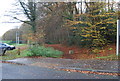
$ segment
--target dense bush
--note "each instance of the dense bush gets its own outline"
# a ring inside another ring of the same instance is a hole
[[[61,57],[63,53],[63,52],[56,50],[50,47],[47,47],[47,48],[43,46],[34,46],[32,47],[29,48],[29,51],[26,52],[27,56],[37,56],[50,57]]]

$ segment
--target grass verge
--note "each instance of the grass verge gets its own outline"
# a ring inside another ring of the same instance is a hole
[[[25,57],[26,55],[22,53],[19,55],[18,54],[18,50],[16,48],[15,50],[7,51],[5,55],[6,56],[0,56],[1,57],[0,60],[10,60],[22,57]]]
[[[6,52],[5,56],[0,56],[0,60],[10,60],[18,58],[25,57],[27,55],[24,53],[22,53],[22,51],[26,50],[28,47],[26,44],[22,44],[16,45],[17,44],[13,45],[17,48],[16,49],[7,51]],[[20,52],[20,55],[18,55],[18,49],[19,47],[21,51],[20,50],[21,54]]]
[[[120,60],[120,56],[112,55],[110,55],[108,56],[96,57],[96,59],[107,60]]]
[[[18,45],[20,46],[16,46],[21,49],[20,54],[19,56],[18,53],[18,49],[12,50],[6,52],[5,56],[0,56],[0,60],[10,60],[18,58],[25,57],[30,56],[28,57],[35,56],[49,57],[52,57],[57,58],[62,56],[63,52],[56,50],[51,47],[45,48],[47,47],[42,46],[34,47],[36,46],[30,47],[28,50],[27,45]]]

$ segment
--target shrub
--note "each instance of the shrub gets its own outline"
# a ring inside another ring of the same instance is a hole
[[[56,50],[50,47],[47,47],[47,48],[43,46],[32,46],[34,47],[30,47],[29,52],[27,52],[27,56],[37,56],[50,57],[61,57],[63,53],[63,52]]]
[[[25,50],[21,52],[23,54],[21,55],[28,56],[32,56],[32,54],[29,50]]]

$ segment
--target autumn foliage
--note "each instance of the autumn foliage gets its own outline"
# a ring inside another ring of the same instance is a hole
[[[71,46],[74,45],[78,46],[91,48],[98,47],[102,47],[109,44],[114,43],[115,43],[116,37],[116,27],[117,21],[116,23],[118,13],[115,8],[116,4],[114,1],[109,3],[105,2],[88,2],[84,1],[85,2],[59,2],[53,3],[55,2],[45,3],[34,3],[28,2],[30,3],[21,2],[22,7],[23,9],[25,8],[24,12],[26,12],[27,13],[23,13],[28,17],[29,23],[28,21],[24,21],[23,25],[21,26],[19,30],[20,32],[20,40],[22,41],[26,41],[26,43],[30,43],[47,44],[62,44]],[[7,35],[5,36],[4,34],[3,38],[5,39]],[[15,33],[14,36],[12,37],[15,37]],[[32,5],[33,3],[33,7]]]
[[[102,47],[111,43],[115,42],[116,30],[116,24],[117,16],[115,12],[111,10],[107,11],[104,10],[104,4],[102,3],[94,2],[95,5],[90,5],[90,10],[88,12],[80,14],[75,14],[75,16],[73,20],[68,20],[67,18],[66,22],[67,22],[66,24],[74,34],[74,37],[77,37],[79,40],[79,45],[81,45],[82,43],[83,46],[87,44],[85,43],[89,44],[86,46],[93,47]]]

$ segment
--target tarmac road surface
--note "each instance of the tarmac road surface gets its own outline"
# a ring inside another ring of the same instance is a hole
[[[0,73],[0,76],[2,76],[2,79],[118,79],[118,76],[106,75],[89,74],[80,73],[76,72],[63,71],[54,69],[51,69],[43,67],[32,66],[24,65],[11,64],[7,63],[2,63],[2,66],[0,68],[2,69],[2,73]]]

